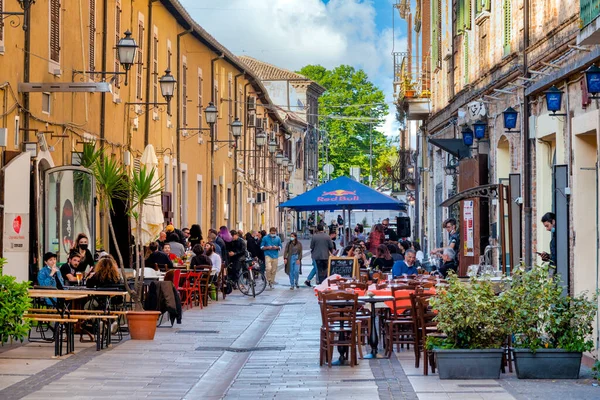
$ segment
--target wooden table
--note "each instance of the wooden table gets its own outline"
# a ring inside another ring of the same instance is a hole
[[[371,318],[370,321],[371,328],[369,340],[369,344],[371,347],[371,354],[365,356],[364,359],[378,358],[378,343],[379,345],[378,334],[376,329],[375,318],[375,304],[384,302],[389,301],[394,301],[394,296],[359,296],[359,301],[366,303],[372,304]]]
[[[127,295],[127,291],[105,290],[94,290],[86,288],[81,290],[77,289],[62,290],[56,289],[29,289],[29,297],[44,298],[48,298],[53,299],[58,298],[66,300],[74,300],[81,299],[92,296],[104,296],[108,297],[107,306],[105,311],[108,311],[110,307],[110,298],[118,296],[123,296]],[[56,302],[52,301],[55,307],[63,318],[65,313],[69,314],[68,307],[61,308]]]

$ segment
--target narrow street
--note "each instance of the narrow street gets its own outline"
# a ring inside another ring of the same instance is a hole
[[[93,345],[77,343],[75,355],[58,360],[51,359],[52,345],[33,343],[18,347],[0,348],[0,398],[5,400],[20,399],[146,399],[295,399],[299,398],[338,399],[488,399],[493,400],[558,398],[567,399],[598,399],[598,388],[592,387],[589,380],[555,382],[521,381],[510,375],[498,381],[440,381],[435,373],[425,377],[420,369],[415,369],[412,351],[399,352],[390,359],[360,360],[357,367],[319,367],[318,343],[320,323],[319,308],[312,289],[305,287],[292,291],[282,268],[277,275],[278,285],[253,299],[235,292],[224,301],[212,302],[204,309],[194,308],[185,312],[183,323],[172,328],[167,324],[158,329],[155,340],[150,342],[126,340],[98,353]],[[303,278],[310,272],[309,256],[304,256]]]

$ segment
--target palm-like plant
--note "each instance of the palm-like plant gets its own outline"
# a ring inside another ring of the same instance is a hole
[[[162,178],[156,179],[157,171],[154,167],[149,169],[145,166],[141,166],[138,172],[134,169],[131,179],[127,180],[130,205],[129,209],[136,222],[136,246],[135,251],[136,259],[135,268],[136,272],[134,286],[134,291],[131,295],[135,305],[136,311],[144,310],[141,303],[141,296],[144,279],[144,265],[143,254],[141,250],[143,246],[141,233],[142,229],[142,218],[145,205],[149,205],[153,197],[158,195],[163,191]]]

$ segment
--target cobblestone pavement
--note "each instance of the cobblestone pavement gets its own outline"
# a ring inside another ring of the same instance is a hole
[[[191,399],[295,399],[299,398],[340,399],[483,399],[498,400],[540,398],[556,398],[548,388],[560,388],[561,398],[600,398],[600,391],[583,381],[556,383],[522,382],[512,378],[495,381],[440,381],[436,374],[425,377],[414,366],[413,352],[402,352],[390,359],[360,360],[357,367],[318,367],[318,343],[320,319],[316,300],[312,289],[289,290],[288,278],[281,270],[277,277],[279,285],[253,299],[235,292],[224,301],[213,302],[205,309],[194,308],[185,312],[183,324],[159,328],[154,341],[124,341],[100,353],[88,344],[77,343],[76,354],[59,360],[52,359],[53,345],[32,343],[24,346],[0,347],[0,399]],[[305,277],[311,269],[307,256],[303,268]],[[535,393],[545,394],[536,398]]]

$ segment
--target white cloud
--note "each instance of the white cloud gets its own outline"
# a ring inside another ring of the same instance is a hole
[[[325,4],[320,0],[222,0],[218,2],[211,0],[180,0],[194,19],[227,48],[238,55],[248,55],[287,69],[296,70],[308,64],[320,64],[328,68],[346,64],[364,69],[374,83],[386,93],[386,101],[391,102],[393,89],[392,30],[378,31],[375,21],[376,13],[373,2],[378,0],[332,0]],[[390,112],[382,129],[387,134],[397,134],[393,108],[390,104]],[[402,40],[396,32],[396,50]]]

